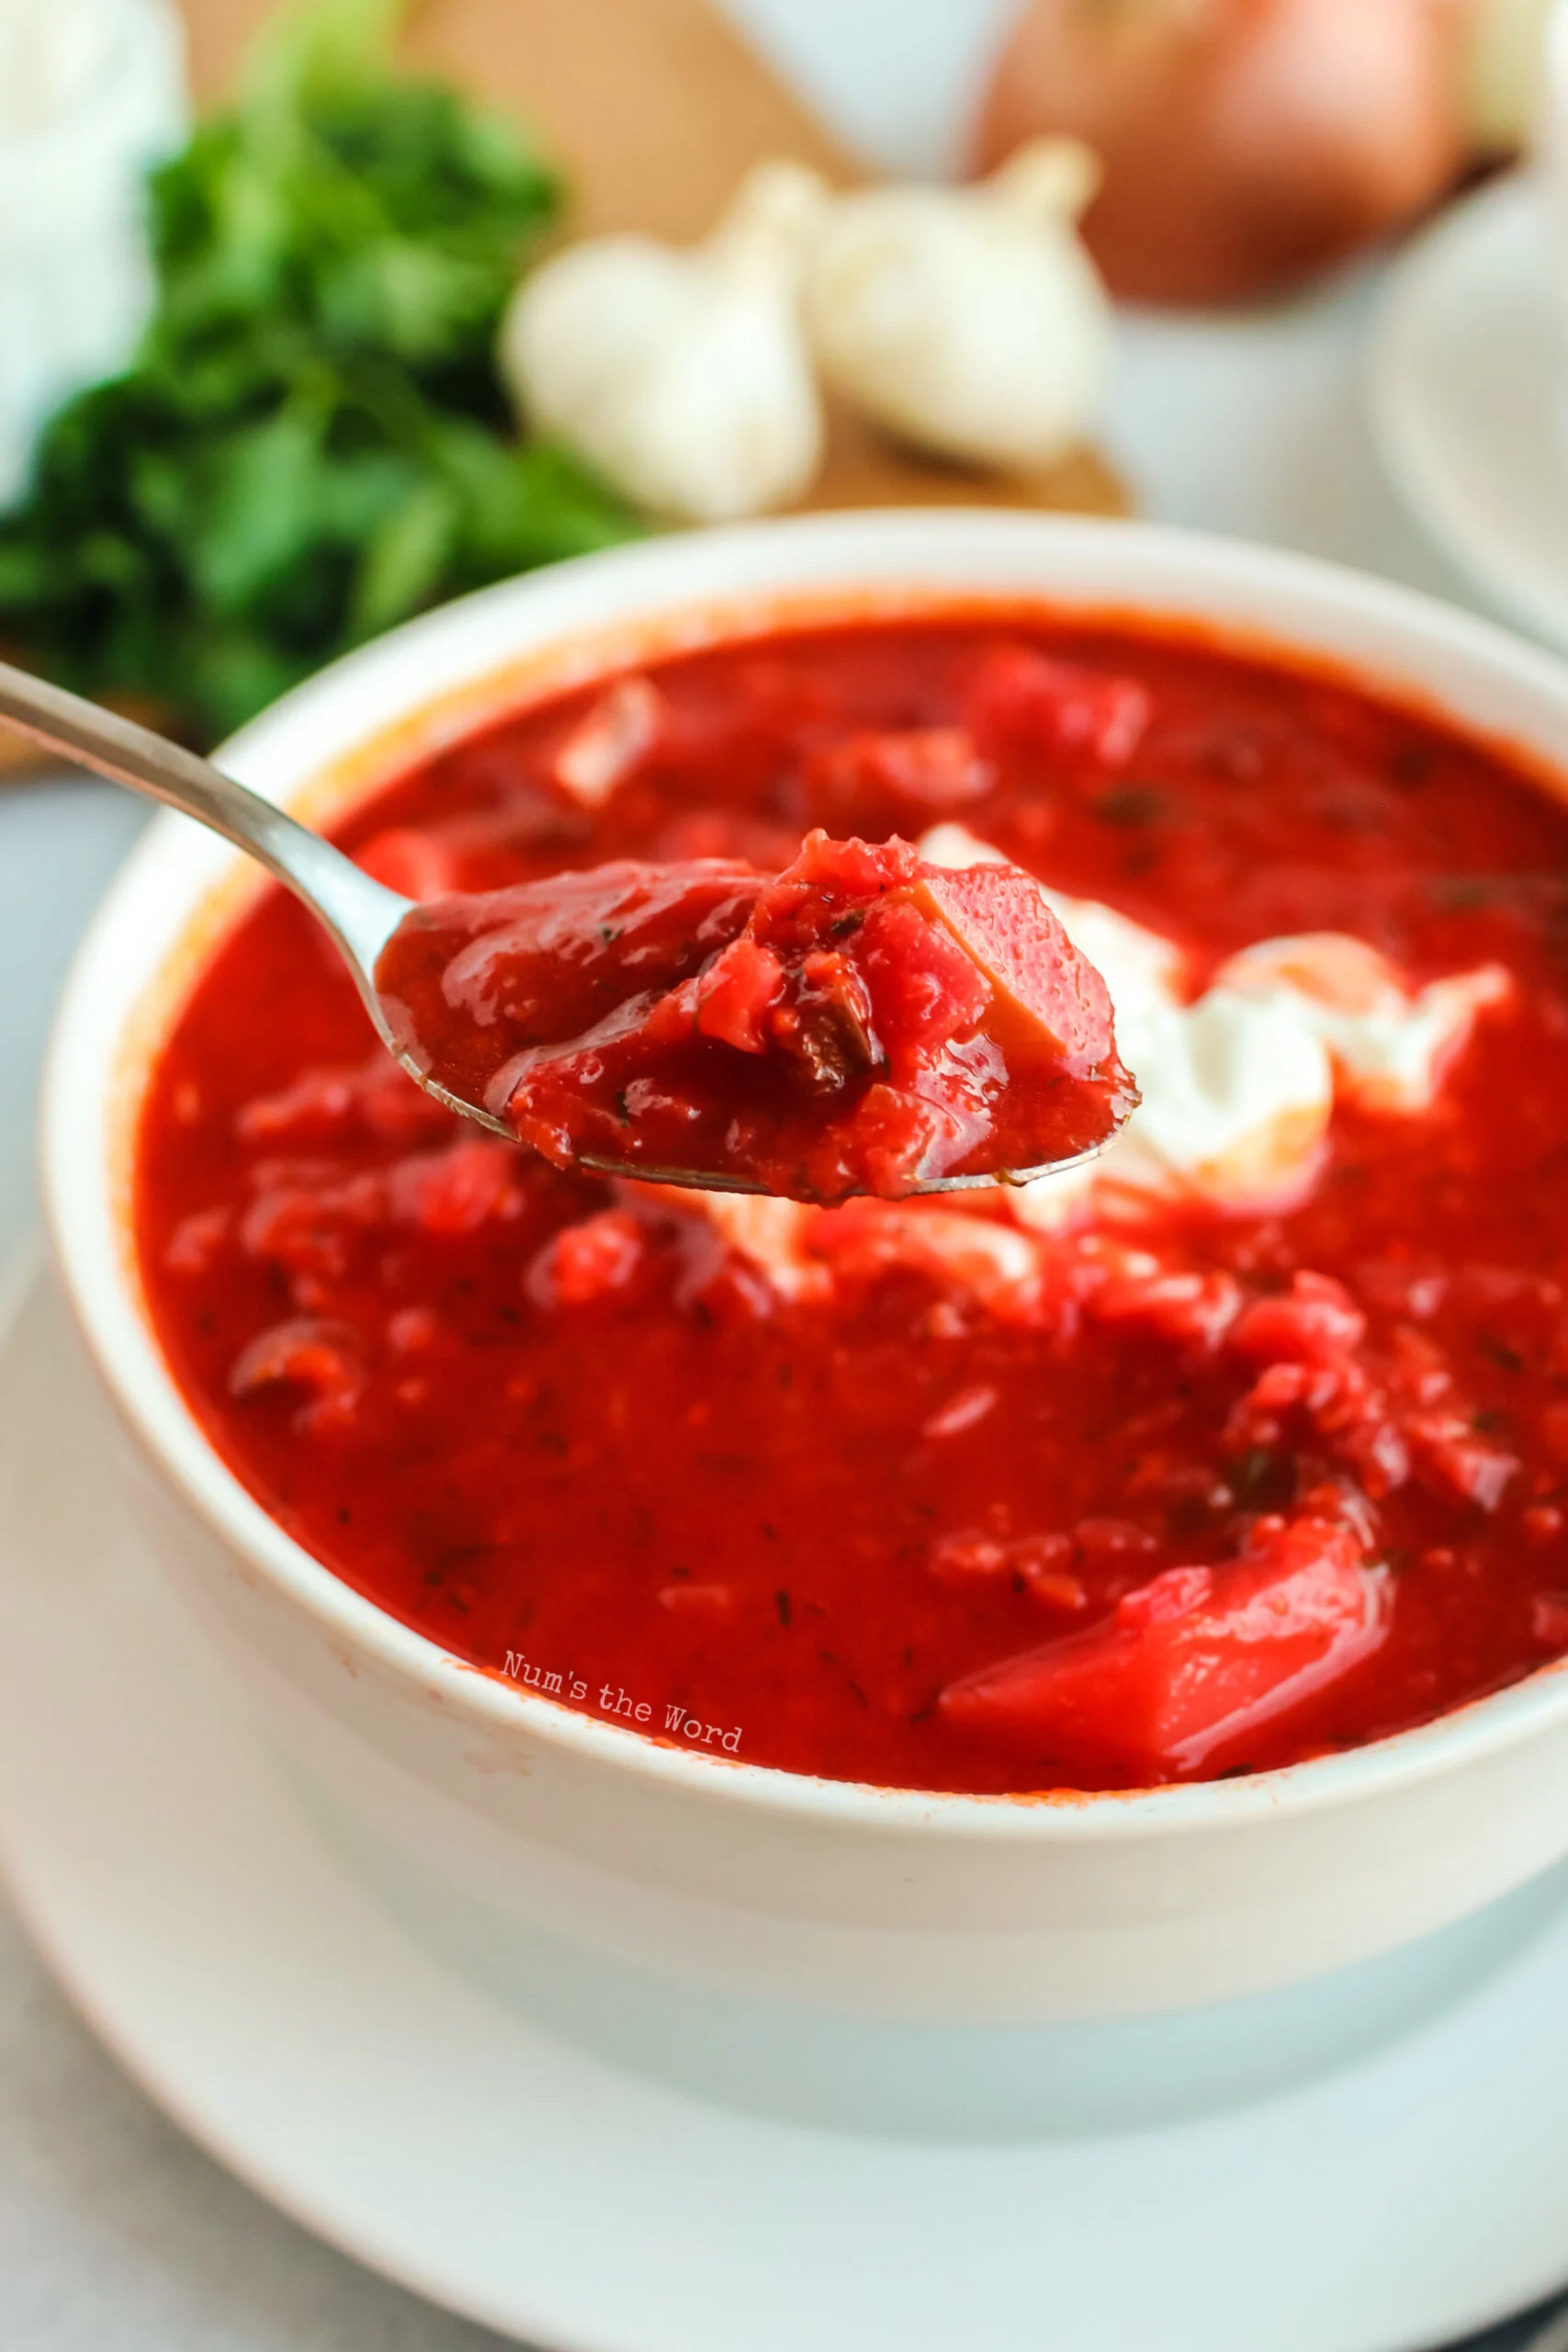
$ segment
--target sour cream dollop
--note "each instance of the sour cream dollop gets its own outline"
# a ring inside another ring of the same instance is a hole
[[[1308,1194],[1320,1167],[1336,1096],[1392,1115],[1416,1116],[1430,1108],[1481,1012],[1506,1001],[1513,986],[1507,972],[1493,965],[1412,989],[1393,965],[1368,944],[1347,933],[1317,933],[1264,941],[1228,959],[1204,991],[1192,997],[1187,957],[1172,942],[1107,907],[1046,888],[1046,895],[1073,943],[1104,976],[1114,1007],[1119,1050],[1142,1087],[1143,1101],[1119,1136],[1096,1162],[1026,1186],[1012,1200],[1021,1221],[1047,1228],[1079,1218],[1088,1207],[1112,1217],[1136,1218],[1156,1201],[1192,1196],[1238,1210],[1288,1210]],[[1002,853],[953,822],[934,826],[918,844],[927,861],[956,867],[1005,858]]]

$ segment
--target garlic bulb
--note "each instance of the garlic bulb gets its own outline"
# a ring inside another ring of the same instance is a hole
[[[1051,464],[1081,436],[1099,402],[1108,373],[1111,342],[1109,304],[1073,225],[1098,184],[1098,167],[1090,151],[1074,140],[1043,139],[1026,142],[992,178],[970,187],[886,187],[848,196],[835,205],[814,245],[805,288],[805,314],[812,348],[826,383],[889,433],[929,452],[985,466],[1024,471]]]
[[[520,409],[530,424],[564,440],[628,498],[671,517],[708,523],[742,516],[790,499],[808,484],[820,459],[821,411],[798,314],[798,285],[807,250],[829,200],[825,184],[804,167],[777,163],[754,169],[708,241],[682,251],[637,235],[605,236],[562,251],[523,282],[503,322],[500,365]]]

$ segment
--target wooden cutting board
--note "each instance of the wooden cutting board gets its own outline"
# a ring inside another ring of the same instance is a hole
[[[572,197],[567,232],[628,228],[682,242],[705,232],[750,166],[767,156],[791,156],[843,183],[858,176],[852,160],[708,0],[414,0],[404,45],[411,61],[455,80],[528,122],[566,173]],[[831,420],[828,462],[805,503],[816,509],[871,504],[996,503],[1113,514],[1127,511],[1125,489],[1104,458],[1087,447],[1039,478],[1005,484],[912,458],[841,413]],[[193,81],[198,102],[212,102],[231,85],[247,43],[272,0],[181,0],[189,25]]]

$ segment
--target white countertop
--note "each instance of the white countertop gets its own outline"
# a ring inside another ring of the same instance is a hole
[[[122,2076],[68,2010],[0,1906],[0,2352],[454,2352],[499,2341],[391,2288],[307,2237],[197,2153]],[[1371,569],[1465,603],[1475,602],[1400,513],[1378,469],[1361,417],[1358,380],[1362,328],[1378,287],[1371,275],[1303,305],[1224,322],[1143,317],[1127,320],[1110,436],[1147,514],[1166,521],[1263,538]],[[111,787],[83,782],[0,792],[0,1255],[20,1244],[32,1220],[30,1106],[50,1011],[75,937],[144,817],[141,805]],[[846,123],[899,163],[939,159],[952,150],[953,97],[972,77],[979,42],[1013,0],[931,0],[929,54],[908,40],[909,0],[734,0],[731,6]],[[904,59],[890,113],[872,110],[866,61]],[[835,98],[832,58],[849,69]]]

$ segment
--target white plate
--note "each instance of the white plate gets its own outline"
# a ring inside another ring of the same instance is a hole
[[[152,2097],[243,2178],[337,2245],[455,2310],[544,2346],[622,2352],[943,2352],[966,2343],[1065,2352],[1395,2352],[1457,2335],[1545,2293],[1568,2275],[1568,1913],[1561,1904],[1466,1996],[1392,2046],[1308,2087],[1195,2122],[1052,2141],[881,2136],[786,2123],[688,2096],[557,2040],[437,1964],[331,1859],[117,1509],[105,1416],[49,1289],[28,1294],[0,1358],[0,1863],[43,1951],[88,2018]]]
[[[1373,429],[1385,464],[1409,506],[1440,546],[1503,612],[1560,646],[1568,647],[1568,427],[1554,415],[1557,331],[1545,220],[1534,183],[1522,174],[1488,187],[1453,209],[1418,240],[1394,269],[1372,340],[1368,384]],[[1563,402],[1568,411],[1568,364],[1565,360]]]

